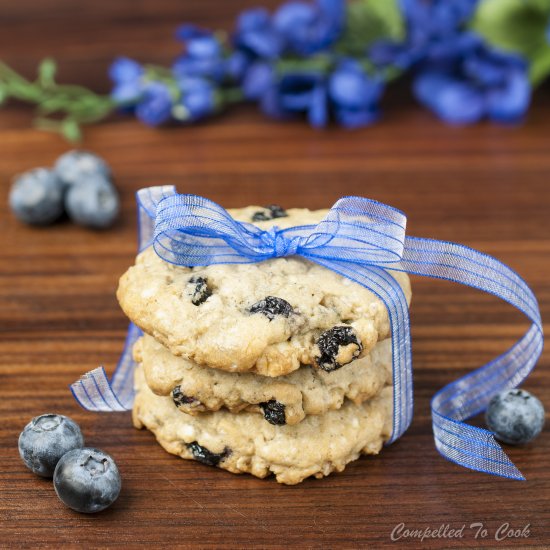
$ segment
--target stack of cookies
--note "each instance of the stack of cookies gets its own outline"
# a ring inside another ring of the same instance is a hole
[[[385,306],[372,292],[334,272],[296,256],[277,258],[254,264],[231,264],[192,268],[173,265],[159,258],[151,247],[139,254],[135,264],[121,278],[117,296],[126,315],[145,332],[132,351],[138,365],[135,375],[136,396],[133,413],[135,427],[147,427],[168,452],[237,473],[247,472],[262,478],[273,472],[280,483],[295,484],[312,475],[319,478],[339,470],[362,454],[377,454],[391,433],[392,386],[390,326]],[[327,212],[273,207],[252,207],[228,211],[234,218],[267,229],[319,223]],[[393,273],[410,302],[410,286],[406,273]]]

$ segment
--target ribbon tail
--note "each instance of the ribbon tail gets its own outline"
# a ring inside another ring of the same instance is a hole
[[[471,469],[513,479],[525,479],[496,442],[491,432],[465,424],[463,421],[485,410],[491,398],[498,392],[516,387],[526,378],[537,362],[543,347],[543,333],[538,304],[534,295],[523,279],[508,267],[492,257],[462,245],[426,239],[407,237],[401,265],[394,268],[415,274],[454,281],[497,296],[523,312],[533,323],[521,339],[501,355],[480,368],[445,386],[433,398],[431,404],[434,436],[437,449],[445,458]]]
[[[433,429],[436,447],[442,456],[462,466],[479,471],[517,480],[525,480],[524,477],[498,444],[490,431],[465,424],[439,414],[436,409],[432,409],[433,421]]]
[[[112,378],[109,380],[103,367],[99,367],[85,374],[77,381],[70,385],[70,389],[77,402],[86,410],[97,412],[119,412],[131,410],[134,398],[133,377],[135,362],[132,355],[133,346],[142,334],[141,330],[132,323],[129,327],[123,352]]]
[[[103,367],[99,367],[85,374],[77,381],[70,385],[70,389],[77,402],[86,410],[97,412],[127,411],[131,410],[134,398],[133,379],[133,373],[135,365],[132,355],[133,345],[142,334],[139,328],[130,322],[123,351],[111,380],[109,380]],[[141,251],[151,245],[154,239],[155,222],[157,206],[162,199],[176,194],[175,186],[171,185],[143,188],[136,193],[138,207],[138,251]]]

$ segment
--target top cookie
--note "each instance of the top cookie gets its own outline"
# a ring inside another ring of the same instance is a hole
[[[281,376],[298,369],[302,363],[331,371],[367,354],[377,342],[389,337],[389,321],[385,306],[373,293],[360,285],[327,269],[297,256],[273,259],[253,264],[232,264],[190,268],[171,264],[158,257],[151,246],[137,256],[136,263],[121,277],[117,294],[122,309],[135,324],[162,343],[175,355],[182,356],[200,365],[236,372],[253,372],[267,376]],[[264,208],[252,206],[228,211],[236,220],[254,223],[263,229],[318,223],[326,214],[326,210],[291,209],[286,212],[275,207]],[[405,273],[393,272],[409,301],[411,296],[409,279]]]

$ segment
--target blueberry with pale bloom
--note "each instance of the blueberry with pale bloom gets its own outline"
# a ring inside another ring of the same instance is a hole
[[[25,223],[33,225],[47,225],[57,220],[63,214],[63,192],[64,184],[53,171],[43,168],[38,168],[20,175],[15,178],[9,193],[9,204],[12,211],[19,220]]]
[[[544,408],[539,399],[527,391],[518,389],[504,391],[494,396],[489,403],[486,413],[486,421],[490,430],[494,432],[496,438],[508,444],[525,444],[537,437],[542,430],[545,422],[545,415]]]
[[[73,420],[66,416],[55,414],[43,414],[32,419],[25,427],[19,436],[18,447],[20,455],[26,466],[36,474],[43,477],[52,477],[57,464],[62,457],[69,451],[83,447],[84,441],[80,428]]]
[[[120,207],[118,195],[115,188],[110,181],[97,175],[84,177],[78,185],[71,186],[68,190],[65,196],[65,208],[71,220],[77,224],[87,227],[98,229],[103,229],[113,224],[118,215]]]
[[[73,450],[65,454],[58,462],[53,475],[54,488],[61,501],[70,508],[80,513],[94,513],[102,511],[111,505],[118,498],[121,488],[121,477],[115,461],[110,455],[101,450],[94,448],[83,448]]]
[[[54,171],[57,176],[63,183],[66,188],[77,184],[84,178],[97,175],[105,179],[110,180],[112,176],[111,169],[104,160],[97,155],[87,151],[77,150],[72,150],[65,153],[58,158],[54,167]]]

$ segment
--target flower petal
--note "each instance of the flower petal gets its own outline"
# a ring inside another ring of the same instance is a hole
[[[329,80],[329,93],[332,101],[340,106],[351,109],[357,109],[367,107],[378,101],[381,96],[383,89],[383,84],[376,79],[370,77],[354,62],[349,63],[345,62],[340,64],[332,74]]]
[[[133,83],[121,83],[116,85],[112,90],[110,96],[116,103],[123,104],[130,103],[134,101],[139,98],[142,92],[142,86],[139,82]]]
[[[341,125],[348,128],[357,128],[370,125],[379,120],[380,116],[378,110],[370,109],[354,109],[338,108],[335,112],[336,121]]]
[[[508,80],[505,86],[490,90],[487,95],[487,102],[488,114],[491,119],[501,122],[518,122],[525,114],[529,106],[531,97],[531,87],[526,72],[518,69],[511,72],[508,76]]]
[[[326,86],[322,84],[318,84],[311,93],[310,100],[310,106],[308,112],[308,120],[312,127],[319,128],[326,127],[328,120],[328,106]]]
[[[242,86],[243,92],[246,98],[252,100],[259,99],[262,95],[271,85],[273,81],[275,72],[271,64],[264,62],[256,62],[251,65],[247,71],[243,80]]]
[[[166,85],[159,82],[151,82],[144,88],[142,99],[136,108],[136,116],[144,123],[151,126],[157,126],[167,121],[171,118],[172,102],[172,98],[169,90]]]
[[[109,78],[116,83],[126,83],[133,82],[140,79],[143,73],[143,68],[138,62],[126,57],[117,57],[111,65],[109,69]]]
[[[413,87],[416,98],[443,120],[452,124],[467,124],[475,122],[481,119],[485,112],[485,101],[482,93],[473,86],[446,74],[431,72],[427,72],[420,75],[415,79]]]
[[[189,55],[196,58],[218,58],[221,54],[221,46],[217,39],[212,35],[208,36],[203,36],[189,40],[186,44],[188,56]]]

